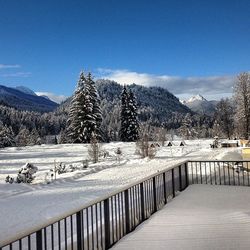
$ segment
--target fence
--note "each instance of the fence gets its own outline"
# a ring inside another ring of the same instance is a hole
[[[157,173],[112,194],[106,197],[99,199],[79,210],[72,212],[73,213],[27,235],[20,236],[19,239],[14,239],[4,243],[0,250],[25,249],[31,250],[64,249],[75,249],[79,250],[86,249],[108,249],[125,235],[131,232],[141,223],[162,207],[179,192],[183,190],[190,184],[234,185],[246,186],[250,186],[250,161],[185,161],[169,169]]]
[[[250,186],[250,161],[189,161],[188,164],[189,180],[190,184],[202,184],[223,185]]]
[[[185,189],[188,185],[188,166],[186,161],[171,168],[146,178],[117,192],[96,201],[77,211],[72,212],[69,216],[62,218],[42,228],[40,228],[29,234],[19,236],[19,239],[13,239],[0,245],[0,250],[25,249],[31,250],[64,249],[108,249],[125,235],[134,230],[134,228],[148,218],[155,212],[163,207],[170,199],[174,198],[177,193]]]

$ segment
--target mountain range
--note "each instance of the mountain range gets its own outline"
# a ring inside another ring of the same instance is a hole
[[[167,90],[163,88],[159,87],[147,87],[139,85],[133,84],[127,87],[132,90],[132,91],[136,97],[139,113],[143,113],[143,110],[148,109],[151,114],[152,112],[153,117],[157,117],[161,116],[164,118],[168,118],[174,113],[180,113],[184,114],[188,113],[192,113],[192,111],[180,102],[179,99]],[[113,81],[107,80],[98,80],[96,83],[101,99],[106,99],[112,102],[117,102],[120,97],[122,90],[123,86]]]
[[[145,121],[149,119],[158,123],[164,122],[176,115],[184,115],[188,113],[201,113],[209,115],[213,114],[217,101],[208,101],[200,95],[195,96],[186,101],[179,101],[179,99],[167,90],[160,87],[147,87],[134,84],[127,86],[135,94],[137,103],[140,120]],[[68,111],[71,99],[70,97],[60,105],[52,101],[47,96],[38,96],[35,92],[24,86],[19,86],[15,88],[12,88],[0,85],[0,102],[9,106],[14,107],[20,110],[25,110],[43,112],[47,112],[55,110],[55,109]],[[100,96],[102,109],[104,110],[104,113],[109,114],[113,112],[115,107],[120,103],[119,101],[123,86],[113,81],[102,79],[96,80],[96,86]]]
[[[193,111],[193,112],[201,114],[205,114],[210,116],[214,114],[216,106],[218,102],[219,101],[211,100],[213,101],[209,101],[202,96],[203,95],[198,94],[185,101],[181,100],[180,102],[185,105]]]
[[[0,103],[20,110],[24,110],[42,112],[46,112],[53,111],[57,106],[58,108],[58,104],[45,97],[41,96],[37,96],[33,91],[25,87],[21,86],[14,88],[7,87],[2,85],[0,85]]]

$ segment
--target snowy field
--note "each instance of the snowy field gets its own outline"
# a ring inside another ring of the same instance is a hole
[[[0,216],[0,242],[6,241],[14,235],[18,236],[20,232],[23,233],[50,223],[52,219],[69,214],[77,208],[82,206],[98,197],[106,195],[126,185],[134,182],[187,159],[200,159],[204,160],[227,159],[232,155],[239,157],[240,149],[236,148],[226,149],[210,149],[211,140],[192,140],[186,142],[184,147],[179,146],[181,141],[175,141],[173,147],[160,147],[156,155],[155,159],[141,159],[139,155],[135,154],[136,148],[134,143],[111,143],[102,145],[102,149],[110,153],[108,158],[101,158],[99,163],[93,164],[90,163],[88,168],[82,169],[82,162],[88,158],[87,145],[80,144],[50,145],[46,145],[18,148],[8,148],[0,150],[0,207],[1,211]],[[16,175],[19,169],[27,162],[31,163],[38,167],[37,176],[33,184],[10,184],[4,182],[7,175]],[[61,162],[67,165],[74,165],[79,168],[76,171],[58,175],[56,180],[46,185],[47,180],[46,176],[50,169],[54,167],[55,162],[57,163]],[[122,150],[122,154],[120,162],[116,159],[115,151],[119,146]]]
[[[117,250],[122,250],[126,249],[135,250],[149,250],[153,249],[158,250],[180,250],[184,249],[191,250],[246,250],[250,249],[250,240],[249,236],[250,232],[250,196],[249,187],[222,186],[200,185],[190,185],[187,189],[174,199],[163,209],[159,211],[145,222],[137,227],[135,231],[121,239],[112,249]]]

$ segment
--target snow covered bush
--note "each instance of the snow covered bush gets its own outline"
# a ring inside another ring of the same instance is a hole
[[[122,152],[119,146],[115,151],[117,161],[120,163]]]
[[[34,174],[38,171],[38,168],[33,165],[34,164],[26,163],[19,171],[16,178],[15,178],[8,176],[6,178],[6,183],[14,183],[12,182],[19,183],[31,183],[35,178]]]

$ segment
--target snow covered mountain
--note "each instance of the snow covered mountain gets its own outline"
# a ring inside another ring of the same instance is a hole
[[[26,94],[33,95],[33,96],[37,96],[34,91],[24,86],[17,86],[16,89]]]
[[[213,115],[215,111],[215,107],[218,102],[219,101],[209,101],[202,96],[203,95],[198,94],[185,101],[181,101],[181,103],[185,105],[191,109],[192,111],[197,113],[209,115]]]
[[[20,110],[27,110],[31,111],[44,112],[53,111],[58,105],[58,104],[44,97],[38,96],[31,90],[23,86],[15,88],[5,87],[7,86],[0,85],[0,102],[5,105],[12,107],[14,107]]]
[[[165,89],[158,87],[146,87],[134,84],[128,86],[128,88],[132,90],[135,95],[138,108],[138,112],[140,121],[144,121],[151,120],[156,126],[160,126],[161,123],[165,123],[172,122],[173,117],[178,117],[183,116],[188,113],[193,113],[189,108],[181,103],[178,98],[171,93]],[[104,115],[107,114],[107,116],[114,114],[115,116],[117,107],[120,103],[120,97],[123,87],[123,86],[119,84],[114,81],[108,80],[100,79],[96,81],[96,86],[100,96],[101,101],[101,105]],[[68,110],[71,98],[70,98],[59,106],[59,110]]]

